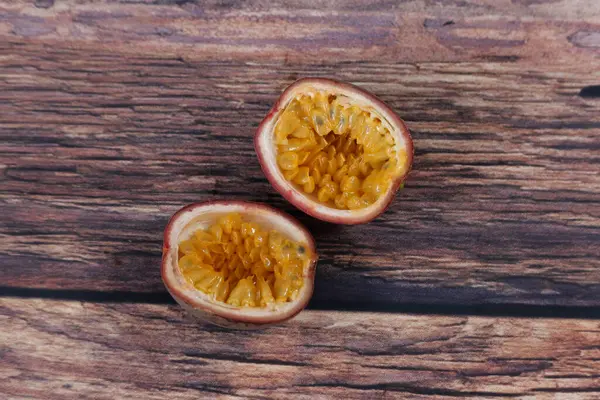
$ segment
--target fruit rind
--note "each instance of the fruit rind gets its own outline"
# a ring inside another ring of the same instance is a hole
[[[317,259],[314,241],[311,235],[300,223],[290,216],[267,205],[240,201],[214,201],[210,202],[191,204],[181,209],[172,216],[165,230],[161,274],[164,283],[168,291],[181,306],[200,319],[220,326],[250,329],[282,322],[293,317],[305,308],[313,293],[315,267]],[[188,231],[195,231],[203,224],[219,215],[226,214],[231,212],[238,212],[264,221],[283,233],[306,244],[310,257],[305,271],[303,287],[297,298],[292,302],[278,304],[271,308],[260,308],[238,307],[215,301],[208,295],[196,289],[184,278],[178,265],[178,245],[181,235]]]
[[[277,191],[291,203],[304,212],[316,218],[326,221],[341,224],[358,224],[368,222],[384,212],[394,198],[396,192],[407,176],[412,166],[413,154],[413,145],[409,130],[404,123],[386,104],[370,93],[353,85],[329,79],[319,78],[303,78],[290,85],[282,94],[259,126],[254,139],[255,149],[264,173],[269,181]],[[292,185],[283,175],[277,164],[272,136],[278,117],[292,99],[301,94],[309,93],[313,91],[325,91],[349,97],[357,104],[373,109],[385,119],[394,130],[393,135],[397,143],[398,148],[404,150],[407,156],[406,165],[404,171],[392,181],[387,191],[375,203],[368,207],[356,210],[338,210],[319,203]]]

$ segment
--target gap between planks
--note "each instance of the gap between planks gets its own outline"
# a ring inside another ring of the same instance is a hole
[[[339,301],[329,302],[320,301],[312,299],[306,310],[319,311],[400,314],[445,316],[472,316],[495,317],[530,318],[590,319],[600,320],[600,308],[596,307],[514,304],[479,304],[451,305],[418,303],[396,304],[377,304],[361,302],[356,303]],[[37,288],[25,288],[0,286],[0,297],[22,299],[68,301],[75,301],[92,303],[135,304],[151,304],[170,305],[177,304],[167,292],[100,291],[84,290],[61,290]]]

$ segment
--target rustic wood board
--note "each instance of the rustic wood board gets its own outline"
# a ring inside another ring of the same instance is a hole
[[[593,1],[576,10],[561,3],[514,2],[509,5],[440,2],[444,7],[425,8],[418,2],[391,6],[374,2],[372,8],[350,3],[312,13],[306,5],[293,13],[291,4],[279,3],[270,11],[262,2],[234,3],[222,8],[188,2],[161,2],[153,5],[114,1],[66,4],[49,2],[3,2],[0,29],[0,133],[2,228],[1,257],[4,286],[11,288],[164,293],[158,270],[163,227],[171,214],[186,203],[221,198],[263,201],[297,215],[314,232],[321,257],[313,306],[378,309],[410,304],[476,305],[511,304],[590,306],[600,305],[600,102],[595,84],[600,83],[599,4]],[[298,213],[271,189],[259,167],[251,143],[255,128],[283,88],[299,77],[318,75],[350,81],[376,93],[406,119],[417,147],[413,173],[389,211],[370,225],[343,227],[320,223]]]
[[[194,399],[211,397],[273,399],[303,398],[384,399],[414,397],[445,399],[467,397],[482,399],[505,398],[541,399],[560,398],[595,399],[600,395],[600,326],[597,321],[577,320],[431,316],[426,317],[377,313],[306,311],[286,326],[260,331],[234,331],[203,325],[188,320],[177,306],[105,304],[24,299],[2,299],[0,303],[0,341],[2,345],[0,392],[4,398],[15,396],[46,400],[135,398],[152,399]]]
[[[600,317],[600,3],[594,0],[430,1],[331,1],[315,10],[312,1],[275,1],[109,0],[91,1],[0,1],[0,397],[44,399],[341,398],[347,399],[446,398],[593,399],[600,397],[600,326],[597,320],[571,317]],[[414,172],[390,209],[372,224],[350,227],[321,223],[299,213],[272,190],[260,170],[251,144],[254,130],[284,87],[303,76],[325,76],[352,82],[377,94],[404,118],[412,132],[416,149]],[[321,258],[311,309],[284,325],[257,332],[228,331],[189,320],[164,291],[158,271],[163,229],[171,214],[187,203],[220,197],[266,202],[296,215],[315,234]],[[562,315],[570,319],[517,318],[513,315]],[[514,317],[471,316],[485,313],[508,314]],[[427,314],[398,314],[408,310]]]
[[[312,2],[152,0],[0,1],[0,397],[9,399],[218,398],[448,398],[597,399],[600,395],[600,324],[594,319],[514,318],[518,315],[600,316],[600,3],[594,0],[429,1],[333,1],[314,9]],[[350,227],[321,223],[296,211],[269,187],[252,149],[253,132],[281,91],[297,77],[324,76],[352,82],[378,95],[406,120],[417,147],[413,173],[389,210],[372,224]],[[285,325],[258,332],[229,331],[190,321],[171,301],[160,280],[158,268],[164,226],[172,213],[189,202],[228,198],[265,202],[296,215],[314,233],[321,258],[311,309]],[[471,316],[485,313],[508,314],[514,317]],[[427,314],[399,314],[408,310]]]

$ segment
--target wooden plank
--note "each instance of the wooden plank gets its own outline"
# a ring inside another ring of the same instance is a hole
[[[218,198],[233,198],[266,202],[293,213],[309,226],[316,238],[321,255],[314,304],[377,308],[412,303],[455,305],[518,304],[589,306],[600,305],[600,181],[598,151],[600,144],[600,106],[593,89],[600,77],[595,33],[600,15],[596,1],[577,11],[562,4],[440,2],[440,7],[426,8],[420,3],[403,3],[392,9],[383,3],[366,10],[357,3],[339,4],[315,13],[306,8],[293,13],[291,4],[277,3],[271,12],[260,2],[234,3],[228,8],[206,8],[194,3],[151,5],[115,1],[95,4],[4,2],[0,30],[0,101],[1,235],[2,286],[74,290],[163,292],[158,270],[162,230],[170,214],[187,203]],[[293,210],[267,183],[254,156],[251,139],[255,128],[284,86],[306,75],[330,76],[356,83],[377,94],[405,118],[414,135],[416,149],[415,170],[390,210],[372,224],[344,228],[314,221]],[[364,42],[347,26],[366,20]],[[302,41],[284,38],[295,31],[312,34]],[[407,40],[376,40],[390,35]],[[245,29],[231,30],[234,21]],[[166,27],[176,29],[171,40]]]
[[[2,298],[1,305],[0,341],[2,345],[0,391],[4,398],[60,399],[159,398],[187,399],[224,396],[248,398],[398,398],[428,396],[433,398],[470,397],[484,399],[501,397],[530,399],[563,398],[593,399],[600,397],[600,324],[596,321],[582,320],[455,317],[307,311],[288,324],[262,331],[231,331],[189,321],[177,306],[109,304]]]
[[[369,82],[370,65],[356,65],[338,77],[364,83],[409,118],[417,150],[414,173],[389,211],[372,224],[355,227],[339,227],[315,222],[295,212],[316,236],[321,257],[316,298],[328,301],[347,299],[385,303],[427,302],[471,304],[490,302],[578,305],[600,304],[599,203],[600,181],[595,153],[600,148],[596,100],[577,98],[578,89],[589,83],[589,76],[523,72],[517,67],[491,63],[475,65],[426,65],[408,75],[408,65],[388,65],[389,76],[404,76],[402,84]],[[172,68],[130,59],[124,67],[116,55],[91,82],[88,75],[65,77],[68,62],[77,63],[81,71],[98,68],[90,53],[71,55],[71,62],[51,50],[28,55],[27,65],[38,65],[43,71],[24,72],[21,68],[4,64],[4,74],[21,77],[2,85],[3,110],[1,156],[4,167],[2,188],[3,228],[2,253],[3,285],[70,289],[162,291],[158,270],[162,230],[169,216],[184,203],[220,198],[232,198],[262,201],[293,211],[268,185],[258,166],[250,141],[255,127],[276,96],[279,88],[271,87],[257,100],[253,89],[268,81],[289,83],[287,71],[270,71],[261,65],[250,67],[202,63],[180,66],[174,59],[170,88],[148,88],[144,82],[151,76],[161,79]],[[226,93],[211,96],[215,86],[232,79],[239,83],[229,86]],[[131,69],[129,82],[109,71],[122,67]],[[461,96],[460,87],[478,87],[480,91]],[[450,97],[439,95],[441,81]],[[229,78],[214,79],[217,69]],[[545,100],[542,108],[530,94]],[[240,100],[240,109],[227,106]],[[140,78],[134,71],[145,70]]]
[[[269,60],[288,63],[336,60],[340,61],[373,60],[384,63],[433,61],[444,62],[492,60],[518,60],[536,65],[563,64],[572,69],[589,70],[589,63],[598,64],[600,6],[596,0],[542,2],[530,0],[502,1],[487,0],[458,2],[453,0],[396,2],[376,1],[334,1],[316,6],[312,1],[255,1],[202,2],[173,0],[153,1],[108,0],[89,2],[68,2],[15,0],[0,2],[3,12],[0,34],[12,42],[30,42],[53,43],[68,41],[78,47],[91,45],[100,52],[152,53],[196,59],[231,60]]]

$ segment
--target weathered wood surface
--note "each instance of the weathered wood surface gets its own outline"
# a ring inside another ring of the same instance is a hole
[[[158,269],[163,228],[170,214],[187,203],[217,198],[232,198],[267,202],[299,216],[314,232],[321,255],[314,304],[369,308],[415,303],[452,305],[515,304],[585,306],[600,305],[600,102],[595,84],[600,84],[600,3],[590,0],[575,7],[566,2],[437,2],[429,8],[419,1],[390,6],[386,2],[333,4],[322,10],[308,10],[308,4],[276,3],[271,10],[264,2],[233,2],[223,7],[192,2],[165,1],[148,4],[114,1],[87,3],[17,1],[0,4],[0,166],[2,173],[0,196],[2,285],[6,287],[104,291],[164,292]],[[373,223],[355,227],[340,227],[318,223],[296,212],[273,191],[262,174],[252,148],[253,131],[283,88],[300,76],[329,76],[356,83],[382,97],[406,120],[414,135],[416,154],[413,174],[389,211]]]
[[[176,57],[182,56],[205,60],[272,61],[291,63],[299,63],[371,60],[378,63],[435,61],[442,62],[489,61],[499,60],[522,61],[541,66],[560,65],[570,70],[591,71],[590,64],[598,63],[600,4],[594,0],[571,1],[567,0],[477,0],[457,1],[453,0],[389,2],[378,0],[330,1],[317,6],[311,1],[251,1],[139,0],[57,1],[51,0],[15,0],[0,2],[3,12],[0,33],[10,43],[46,43],[63,47],[92,48],[100,54],[107,53],[148,54],[153,56]],[[384,77],[381,69],[377,74],[382,82]]]
[[[0,342],[2,346],[0,365],[0,392],[2,398],[61,399],[108,399],[121,398],[154,399],[194,399],[211,397],[276,399],[305,398],[384,399],[428,396],[441,399],[466,397],[484,399],[501,397],[531,399],[570,398],[597,399],[600,395],[600,325],[597,321],[544,319],[536,320],[477,317],[410,316],[376,313],[306,311],[286,326],[251,332],[230,331],[189,321],[177,306],[104,304],[24,299],[1,299],[0,304]]]
[[[600,5],[599,1],[486,1],[326,2],[317,9],[308,1],[199,2],[188,0],[132,1],[128,0],[74,1],[0,1],[0,295],[63,297],[87,302],[0,297],[0,398],[58,399],[169,398],[452,398],[595,399],[600,397],[600,324],[594,320],[497,318],[464,316],[417,316],[363,312],[306,311],[286,325],[259,332],[234,332],[190,322],[176,306],[142,302],[168,302],[158,271],[163,228],[171,213],[190,202],[226,197],[265,202],[291,212],[307,224],[316,237],[321,257],[312,309],[401,310],[454,313],[500,312],[598,316],[600,301]],[[320,223],[293,210],[267,183],[254,156],[251,139],[256,126],[284,87],[302,76],[325,76],[353,82],[379,95],[407,120],[417,148],[413,174],[388,212],[371,224],[347,228]]]

